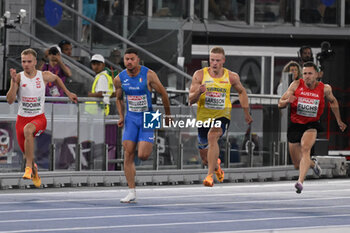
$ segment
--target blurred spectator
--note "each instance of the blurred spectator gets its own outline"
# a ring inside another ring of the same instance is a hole
[[[109,58],[109,59],[112,63],[116,65],[120,65],[121,61],[121,51],[120,53],[119,49],[115,48],[111,51]]]
[[[231,16],[233,12],[230,12],[231,6],[231,0],[209,0],[209,11],[213,14],[215,19],[223,20],[227,20]]]
[[[114,0],[114,1],[111,7],[112,9],[113,14],[120,15],[124,14],[123,13],[122,2],[119,0]]]
[[[321,22],[321,15],[318,9],[318,7],[320,4],[320,0],[308,0],[306,1],[302,1],[300,2],[301,6],[300,13],[300,18],[301,22],[306,23],[317,23]]]
[[[91,90],[88,94],[89,97],[103,97],[103,103],[96,104],[96,102],[86,102],[85,110],[91,114],[97,113],[97,107],[104,107],[104,111],[105,115],[114,114],[115,110],[115,106],[114,103],[110,103],[109,97],[115,97],[115,88],[113,82],[113,78],[109,75],[105,69],[105,60],[103,56],[99,54],[94,54],[91,59],[91,66],[93,70],[96,74]],[[107,124],[105,127],[105,141],[108,146],[108,159],[116,159],[117,131],[117,125],[111,125]],[[108,167],[109,170],[114,170],[115,166],[110,164]]]
[[[61,40],[56,47],[58,47],[60,52],[65,54],[66,55],[70,57],[72,56],[72,46],[70,42],[66,40]],[[47,63],[49,62],[48,58],[49,52],[50,47],[44,51],[44,56],[38,62],[39,65],[38,66],[41,71],[41,69],[44,63]],[[42,61],[43,63],[41,63]]]
[[[295,61],[290,61],[290,62],[286,64],[282,71],[283,72],[292,73],[293,75],[293,80],[291,81],[297,80],[301,78],[302,78],[302,72],[301,68],[297,62]]]
[[[72,56],[72,46],[71,42],[70,42],[66,40],[61,40],[58,45],[60,48],[63,54],[64,54],[70,57]]]
[[[91,90],[88,94],[89,97],[104,97],[105,111],[105,115],[109,115],[110,110],[110,106],[109,97],[114,97],[115,95],[115,88],[113,84],[113,78],[109,75],[105,69],[105,60],[103,56],[99,54],[96,54],[92,56],[91,61],[91,65],[92,69],[96,74]],[[91,105],[87,106],[86,111],[92,114],[97,113],[97,109],[95,110],[97,106],[95,102],[91,102]]]
[[[278,20],[282,21],[282,14],[284,14],[283,10],[282,9],[284,6],[285,2],[282,0],[256,0],[255,3],[255,13],[254,11],[255,17],[255,21],[266,22],[274,22]]]
[[[95,20],[96,15],[97,11],[97,0],[83,0],[83,15],[93,20]],[[86,43],[91,40],[91,26],[90,22],[84,19],[83,20],[82,22],[83,26],[81,42]]]
[[[293,4],[293,0],[280,0],[279,5],[279,20],[283,22],[292,22]]]
[[[337,9],[335,8],[337,7],[336,0],[321,0],[321,2],[319,6],[318,5],[318,10],[320,13],[323,20],[323,23],[335,24],[336,22]]]
[[[129,9],[130,15],[135,16],[142,16],[146,15],[146,4],[145,0],[132,0],[134,1],[129,1]]]
[[[109,0],[99,0],[97,3],[97,12],[96,16],[95,21],[102,25],[106,27],[108,27],[107,23],[109,19],[110,11],[110,4]],[[95,26],[93,26],[93,32],[94,32],[92,36],[93,38],[93,42],[96,43],[103,43],[104,40],[105,42],[105,37],[100,36],[104,34],[104,31],[101,29]]]
[[[114,27],[113,28],[116,33],[121,34],[122,34],[123,22],[123,1],[119,0],[114,0],[113,5],[112,3],[111,9],[113,14],[112,15],[112,19],[111,19],[113,23]]]
[[[301,67],[302,67],[305,62],[311,61],[315,60],[313,59],[313,55],[312,50],[310,46],[302,46],[299,50],[298,55],[299,59],[299,63]]]
[[[292,75],[292,81],[297,80],[301,78],[302,78],[302,72],[301,68],[297,62],[295,61],[291,61],[285,65],[282,71],[282,73],[291,73]],[[280,81],[279,85],[278,85],[276,93],[279,95],[281,95],[283,94],[285,90],[283,92],[282,87],[282,79],[281,77]]]
[[[70,68],[66,65],[62,61],[60,48],[57,46],[52,46],[48,51],[48,63],[44,64],[41,69],[43,71],[49,71],[56,75],[60,77],[63,82],[64,83],[65,83],[68,76],[69,78],[72,74]],[[58,87],[55,83],[49,83],[47,84],[46,89],[46,96],[50,96],[59,97],[65,96],[63,90]]]

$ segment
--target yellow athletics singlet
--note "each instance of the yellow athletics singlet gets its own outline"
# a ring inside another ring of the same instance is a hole
[[[224,117],[230,120],[231,118],[231,111],[232,105],[230,99],[231,82],[230,83],[228,70],[224,68],[224,73],[222,77],[218,78],[212,78],[208,71],[208,67],[203,68],[203,77],[202,84],[206,84],[206,92],[202,93],[198,102],[197,115],[197,121],[205,121],[210,118],[215,119],[222,117]]]

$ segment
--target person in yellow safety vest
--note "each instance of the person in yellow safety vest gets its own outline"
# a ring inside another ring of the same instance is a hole
[[[91,61],[91,65],[92,69],[96,74],[91,90],[92,91],[88,93],[88,97],[104,97],[103,103],[105,103],[105,115],[108,115],[110,111],[109,102],[109,97],[115,97],[115,88],[113,84],[113,79],[107,72],[104,68],[105,68],[105,60],[103,56],[99,54],[96,54],[92,56]],[[86,102],[86,106],[85,110],[90,113],[92,114],[96,114],[97,112],[97,107],[102,105],[97,105],[96,102]]]

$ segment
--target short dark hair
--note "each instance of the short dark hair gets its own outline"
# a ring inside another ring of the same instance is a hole
[[[319,73],[319,70],[316,64],[312,62],[306,62],[303,64],[303,68],[306,67],[313,67],[317,73],[318,71]]]
[[[67,45],[65,44],[71,45],[71,42],[67,40],[61,40],[58,44],[58,46],[62,49],[64,45]]]
[[[301,46],[299,51],[300,53],[300,55],[305,51],[303,50],[310,49],[312,55],[312,50],[311,46],[307,45],[303,45],[304,46]]]
[[[59,54],[60,52],[56,46],[54,46],[50,48],[48,52],[48,54],[55,55]]]
[[[135,48],[134,48],[130,47],[132,48],[127,48],[124,54],[132,54],[132,53],[137,55],[138,57],[138,50]]]

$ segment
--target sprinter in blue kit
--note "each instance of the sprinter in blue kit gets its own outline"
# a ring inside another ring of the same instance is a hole
[[[125,174],[129,189],[128,195],[119,201],[123,203],[132,203],[136,202],[135,180],[136,171],[134,161],[136,146],[138,146],[138,158],[142,160],[147,160],[153,150],[154,134],[154,129],[144,129],[144,113],[152,111],[151,93],[153,89],[161,95],[166,116],[170,116],[170,104],[166,90],[161,83],[156,73],[148,68],[139,64],[140,60],[137,49],[129,48],[125,51],[124,58],[124,64],[126,68],[114,79],[114,83],[116,90],[116,105],[121,119],[118,122],[118,127],[125,127],[123,135],[124,159],[124,174]],[[124,117],[124,108],[123,91],[125,94],[127,111]],[[166,122],[168,122],[169,117],[166,117]],[[152,116],[157,116],[156,113]]]

